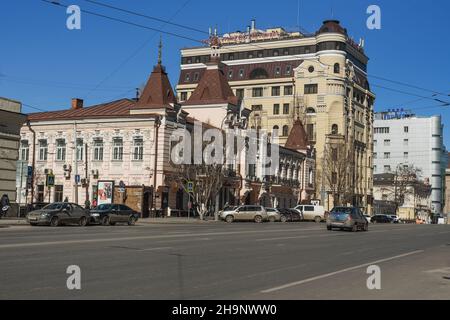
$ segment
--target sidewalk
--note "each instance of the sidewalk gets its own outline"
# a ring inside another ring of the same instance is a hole
[[[176,217],[169,217],[165,218],[143,218],[138,220],[137,225],[141,224],[145,225],[150,224],[206,224],[217,223],[220,221],[216,221],[212,219],[204,220],[203,221],[198,219],[199,218],[188,218],[182,217],[184,218]]]
[[[0,220],[0,227],[5,226],[13,226],[24,225],[28,225],[28,224],[25,218],[3,218],[1,219]]]

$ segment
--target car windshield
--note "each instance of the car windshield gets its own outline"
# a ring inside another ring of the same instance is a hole
[[[61,203],[52,203],[54,204],[50,204],[44,207],[43,210],[61,210],[63,208],[63,204]]]
[[[226,206],[223,211],[233,211],[238,207],[235,206]]]
[[[266,208],[266,211],[269,212],[275,212],[278,211],[274,208]]]
[[[342,207],[338,208],[334,208],[331,212],[331,214],[351,214],[352,210],[352,208],[346,207]]]
[[[112,207],[111,206],[110,204],[102,204],[98,206],[95,208],[98,210],[108,210]]]

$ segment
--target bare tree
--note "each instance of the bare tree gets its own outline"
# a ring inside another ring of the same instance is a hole
[[[324,150],[322,172],[324,185],[327,191],[331,193],[333,198],[333,206],[344,205],[353,201],[354,190],[351,178],[353,166],[353,157],[348,147],[343,143],[327,143]]]
[[[413,165],[408,166],[402,165],[398,165],[395,172],[393,176],[393,194],[392,198],[394,203],[396,207],[396,211],[404,204],[407,196],[410,195],[414,195],[414,197],[426,198],[429,191],[425,184],[419,180],[422,173],[421,169],[416,167]]]
[[[226,170],[222,164],[204,164],[184,164],[176,166],[176,173],[174,177],[177,182],[185,191],[190,197],[201,220],[203,220],[210,206],[214,203],[216,195],[220,192],[226,178]],[[193,183],[193,188],[191,191],[188,187],[188,183]]]

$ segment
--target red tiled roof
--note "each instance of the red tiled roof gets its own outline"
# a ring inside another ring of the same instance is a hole
[[[207,65],[207,68],[202,77],[198,85],[188,100],[183,104],[188,105],[194,105],[217,104],[228,103],[236,105],[238,104],[238,100],[231,88],[223,71],[222,64],[218,61],[213,61]]]
[[[340,21],[336,20],[326,20],[318,31],[317,34],[326,33],[340,33],[346,35],[347,35],[347,30],[340,25]]]
[[[28,120],[33,122],[34,121],[69,120],[95,118],[127,117],[133,117],[130,113],[130,109],[136,105],[136,101],[129,99],[122,99],[120,100],[114,101],[89,107],[86,107],[78,109],[71,109],[56,111],[34,113],[28,114]]]
[[[307,135],[301,120],[300,121],[299,119],[295,121],[287,140],[285,147],[292,150],[306,150],[309,144]]]
[[[176,103],[176,98],[164,67],[160,63],[154,67],[154,69],[149,78],[141,96],[140,96],[139,100],[134,108],[141,109],[172,107],[172,105]]]

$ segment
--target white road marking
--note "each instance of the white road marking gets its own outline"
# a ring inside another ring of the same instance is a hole
[[[339,274],[358,269],[366,267],[372,265],[374,265],[393,260],[398,259],[416,254],[424,252],[424,250],[418,250],[407,253],[375,261],[343,269],[333,272],[317,276],[302,280],[294,282],[289,283],[284,285],[261,291],[261,293],[270,293],[281,290],[296,286],[317,280],[323,279],[329,277]]]

